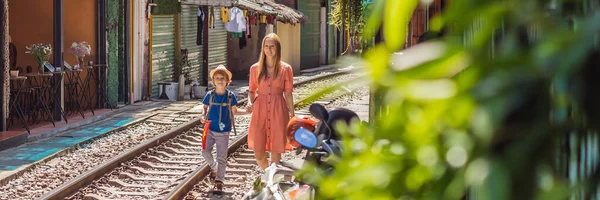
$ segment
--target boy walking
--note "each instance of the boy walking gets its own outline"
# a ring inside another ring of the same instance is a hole
[[[211,177],[214,181],[213,193],[222,194],[223,190],[225,173],[227,162],[227,150],[229,142],[229,134],[234,126],[234,115],[247,114],[242,110],[238,110],[236,105],[238,104],[235,94],[227,89],[232,77],[231,72],[226,69],[223,65],[219,65],[217,68],[210,71],[210,77],[215,89],[207,93],[203,100],[204,107],[203,108],[205,118],[202,119],[202,123],[209,123],[209,131],[203,131],[207,134],[203,136],[203,145],[202,155],[211,169]],[[212,153],[212,149],[216,143],[217,155],[216,163]]]

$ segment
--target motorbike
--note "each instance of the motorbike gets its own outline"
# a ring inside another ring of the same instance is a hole
[[[340,121],[348,124],[353,120],[360,120],[357,114],[349,109],[341,108],[335,108],[328,111],[323,105],[314,103],[310,106],[309,110],[311,115],[319,121],[318,123],[309,116],[297,116],[291,119],[288,125],[287,135],[290,140],[291,145],[297,148],[296,153],[297,155],[305,149],[304,162],[311,162],[327,173],[331,173],[334,169],[332,165],[326,162],[329,157],[333,155],[340,157],[344,149],[340,142],[342,136],[335,130],[334,125]],[[295,171],[302,167],[284,163],[280,165],[273,164],[268,167],[262,177],[257,178],[254,184],[254,189],[248,192],[242,199],[255,200],[274,199],[278,200],[297,199],[307,200],[314,199],[316,188],[301,181],[294,180]]]

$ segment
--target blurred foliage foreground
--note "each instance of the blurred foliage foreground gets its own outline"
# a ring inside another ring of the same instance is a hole
[[[382,25],[385,41],[368,50],[362,58],[370,75],[375,102],[370,109],[376,109],[377,118],[368,125],[356,123],[349,127],[338,126],[345,132],[344,144],[346,148],[342,158],[331,159],[336,168],[333,174],[315,173],[311,165],[305,168],[305,179],[320,186],[320,199],[594,199],[598,199],[598,128],[600,116],[600,83],[599,54],[597,50],[600,26],[600,1],[499,0],[477,1],[451,0],[441,15],[431,19],[429,30],[443,32],[443,37],[402,50],[407,32],[406,28],[413,11],[420,2],[416,0],[375,0],[364,31],[365,38],[371,38]]]

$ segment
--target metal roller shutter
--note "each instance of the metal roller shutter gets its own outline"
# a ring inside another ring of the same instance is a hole
[[[203,49],[202,45],[196,45],[198,22],[198,15],[197,17],[198,5],[189,5],[181,4],[181,39],[182,49],[188,49],[188,58],[189,66],[183,66],[182,72],[190,71],[190,77],[193,81],[197,81],[201,82],[202,72],[202,63]]]
[[[209,71],[215,68],[219,65],[222,64],[228,67],[227,64],[227,32],[224,26],[224,24],[220,17],[220,7],[215,7],[214,11],[215,21],[214,28],[210,29],[209,27],[209,39],[208,43],[209,43],[208,61]]]
[[[152,23],[152,97],[159,97],[159,88],[157,84],[159,82],[169,82],[174,80],[175,67],[174,52],[175,41],[174,34],[175,27],[174,22],[174,15],[154,15]]]

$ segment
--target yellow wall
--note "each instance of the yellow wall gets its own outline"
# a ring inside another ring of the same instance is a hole
[[[9,3],[9,14],[11,42],[17,47],[17,66],[25,68],[28,64],[32,66],[33,72],[37,71],[37,64],[31,55],[25,53],[26,49],[25,47],[35,43],[51,44],[54,49],[53,40],[53,1],[47,0],[11,0]],[[97,62],[96,55],[96,1],[84,0],[64,0],[64,60],[73,66],[77,62],[75,56],[68,52],[70,47],[73,42],[87,41],[91,46],[92,51],[90,56],[86,56],[85,61],[93,60]],[[53,63],[53,55],[51,55],[50,62]]]
[[[291,65],[294,71],[294,74],[299,74],[300,72],[300,25],[296,25],[296,26],[279,22],[277,22],[277,34],[280,38],[282,47],[282,60],[287,63]]]

